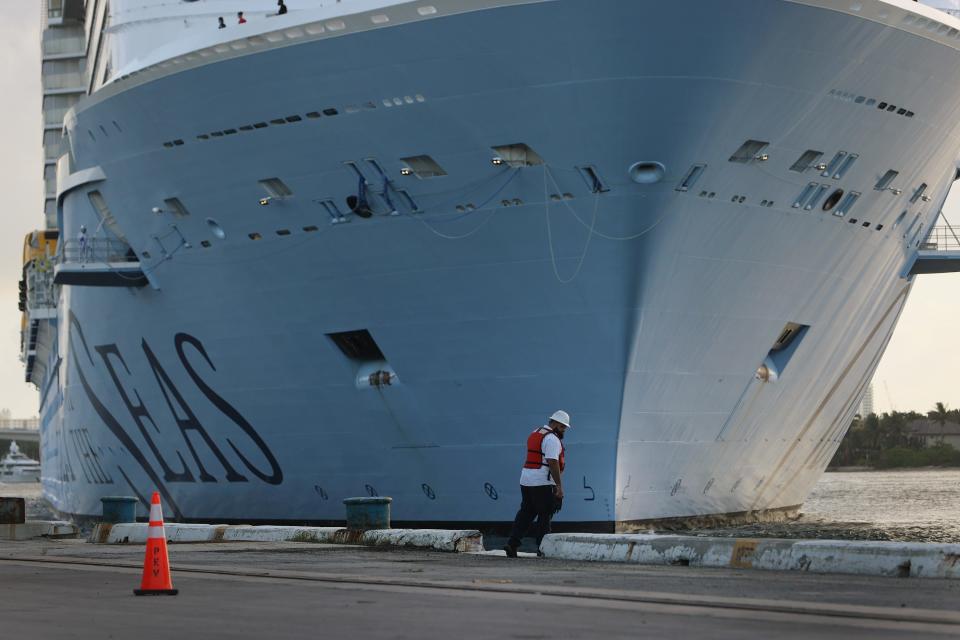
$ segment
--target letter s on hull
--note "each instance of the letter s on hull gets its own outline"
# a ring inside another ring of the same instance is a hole
[[[266,483],[277,485],[281,484],[283,480],[283,472],[274,456],[266,444],[253,427],[236,409],[220,396],[202,380],[188,360],[184,351],[184,344],[189,344],[201,354],[211,368],[216,371],[215,367],[206,352],[202,344],[197,338],[185,333],[178,333],[175,337],[175,346],[181,362],[188,374],[199,389],[217,408],[240,428],[254,443],[266,459],[271,467],[270,473],[265,473],[253,465],[240,451],[228,437],[227,441],[233,450],[249,471]]]

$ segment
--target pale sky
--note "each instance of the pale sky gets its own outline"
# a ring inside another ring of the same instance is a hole
[[[0,237],[0,408],[8,407],[16,418],[38,414],[38,396],[33,387],[23,382],[24,371],[19,359],[20,314],[17,305],[23,237],[29,231],[42,226],[42,147],[40,76],[40,9],[38,0],[0,0],[0,79],[3,89],[0,93],[0,183],[6,231]],[[960,274],[920,276],[874,380],[875,407],[879,412],[890,409],[927,411],[939,400],[954,409],[960,405]],[[960,230],[960,189],[955,189],[945,208],[946,217]],[[925,4],[960,7],[960,0],[942,0]]]

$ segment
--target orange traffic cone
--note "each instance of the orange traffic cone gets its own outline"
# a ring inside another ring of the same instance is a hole
[[[172,584],[159,493],[155,491],[152,496],[143,573],[140,589],[134,589],[134,595],[177,595],[178,590],[172,588]]]

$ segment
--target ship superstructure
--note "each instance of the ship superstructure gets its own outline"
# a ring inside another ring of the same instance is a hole
[[[262,1],[112,0],[105,13],[100,64],[86,95],[65,115],[55,201],[59,239],[51,279],[57,307],[32,379],[41,390],[45,494],[65,514],[94,515],[102,495],[161,493],[178,520],[329,522],[339,520],[346,496],[391,495],[396,521],[413,523],[502,522],[512,519],[526,434],[559,406],[572,413],[563,524],[624,530],[652,520],[775,516],[796,511],[838,447],[904,306],[914,273],[955,269],[953,255],[930,256],[926,241],[960,169],[960,19],[902,0],[866,0],[849,5],[821,0],[641,3],[607,0],[297,1],[284,16]]]

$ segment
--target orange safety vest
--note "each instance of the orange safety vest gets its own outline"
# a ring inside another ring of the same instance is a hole
[[[555,433],[552,429],[541,427],[532,432],[527,441],[527,455],[524,468],[533,469],[538,469],[545,466],[549,466],[545,460],[542,445],[543,440],[548,434]],[[561,440],[561,451],[559,459],[559,468],[562,473],[565,467],[565,451]]]

